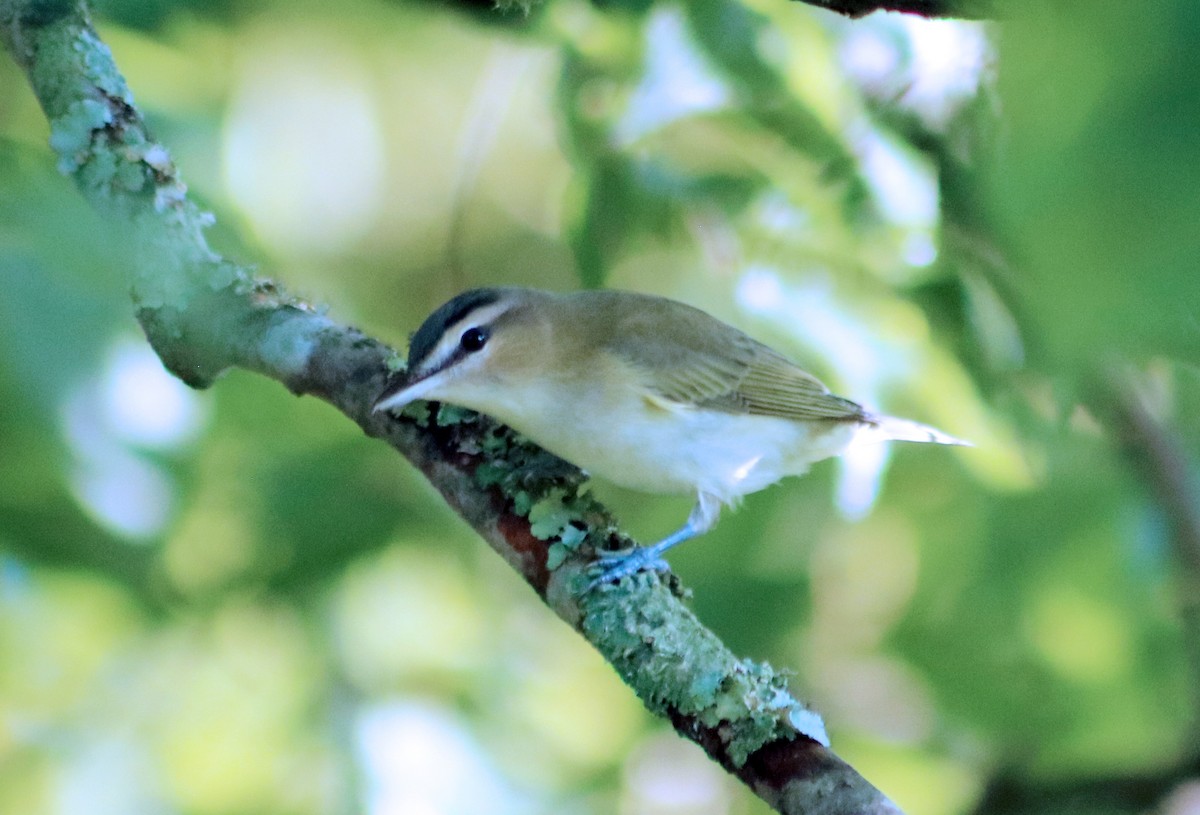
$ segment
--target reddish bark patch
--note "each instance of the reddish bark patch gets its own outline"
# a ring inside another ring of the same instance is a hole
[[[519,562],[516,564],[522,574],[540,596],[544,596],[549,579],[549,572],[547,565],[548,542],[537,538],[531,532],[528,520],[510,513],[502,513],[497,520],[497,527]]]

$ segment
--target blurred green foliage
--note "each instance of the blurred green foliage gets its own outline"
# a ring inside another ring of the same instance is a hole
[[[797,670],[796,687],[825,713],[837,750],[911,813],[1066,811],[1063,800],[1099,800],[1112,813],[1163,807],[1198,769],[1196,628],[1185,623],[1198,579],[1182,564],[1183,524],[1157,502],[1166,478],[1195,494],[1200,435],[1200,196],[1196,4],[1032,4],[999,27],[878,15],[852,22],[784,0],[543,4],[529,17],[434,3],[107,3],[97,18],[138,100],[199,198],[218,213],[217,244],[352,323],[399,345],[432,307],[467,285],[615,286],[670,295],[706,308],[807,363],[840,392],[975,440],[973,451],[896,448],[885,471],[827,466],[746,500],[709,535],[672,556],[701,617],[737,650]],[[15,66],[0,64],[0,812],[549,812],[746,813],[764,806],[644,713],[597,656],[555,620],[405,465],[325,406],[242,372],[197,395],[168,380],[141,343],[129,306],[121,225],[91,211],[52,166],[44,121]],[[1105,399],[1127,390],[1186,468],[1180,474],[1138,466]],[[676,526],[690,502],[633,495],[597,484],[634,533],[648,540]]]

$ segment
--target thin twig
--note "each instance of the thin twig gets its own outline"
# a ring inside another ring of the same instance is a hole
[[[1179,440],[1163,420],[1158,419],[1148,407],[1132,375],[1121,367],[1111,366],[1094,384],[1091,402],[1095,413],[1109,425],[1114,439],[1131,469],[1141,480],[1167,520],[1171,547],[1179,572],[1177,596],[1186,650],[1190,654],[1193,698],[1192,711],[1200,711],[1200,488],[1200,484]],[[1192,723],[1193,743],[1200,744],[1200,712],[1196,712]],[[1200,749],[1189,760],[1200,761]]]
[[[995,0],[796,0],[854,18],[859,18],[877,11],[903,12],[929,18],[988,19],[997,16]]]

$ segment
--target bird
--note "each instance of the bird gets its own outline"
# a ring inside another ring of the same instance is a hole
[[[841,454],[858,442],[898,440],[965,446],[969,443],[914,421],[878,414],[831,392],[822,382],[773,349],[702,310],[673,299],[621,290],[582,290],[563,294],[523,287],[488,287],[464,291],[433,311],[411,337],[406,370],[389,382],[374,403],[374,411],[398,412],[415,399],[446,402],[489,415],[585,471],[632,490],[648,493],[695,495],[695,504],[683,526],[653,545],[604,555],[589,589],[647,570],[665,571],[664,552],[713,528],[723,508],[788,476],[805,474],[812,463]]]

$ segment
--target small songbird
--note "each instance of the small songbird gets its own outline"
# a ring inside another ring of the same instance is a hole
[[[853,401],[834,395],[822,383],[777,352],[701,310],[670,299],[622,291],[583,291],[565,294],[515,287],[477,289],[462,293],[433,312],[412,337],[406,374],[383,390],[374,409],[396,411],[418,398],[447,402],[490,415],[585,470],[636,491],[696,495],[697,502],[684,526],[655,545],[608,557],[593,587],[646,568],[665,569],[661,556],[668,549],[713,527],[721,508],[784,477],[806,473],[812,463],[844,452],[853,442],[890,440],[966,444],[933,428],[907,420],[874,414]]]

